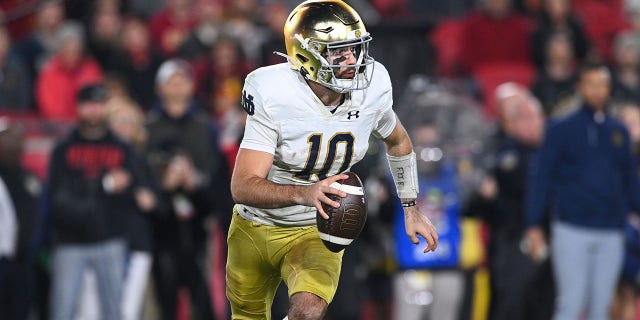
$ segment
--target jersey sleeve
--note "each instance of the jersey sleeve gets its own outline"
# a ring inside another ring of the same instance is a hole
[[[379,87],[376,92],[380,92],[380,95],[376,101],[380,101],[380,111],[378,115],[376,124],[374,128],[373,134],[379,138],[385,138],[389,136],[395,127],[396,123],[396,115],[392,108],[393,104],[392,91],[392,87],[389,75],[385,68],[381,65],[378,65],[376,71],[380,76]]]
[[[396,118],[395,113],[391,107],[389,107],[381,113],[381,115],[377,123],[373,134],[379,138],[385,138],[389,136],[392,132],[395,127],[396,123]]]
[[[244,136],[239,148],[266,152],[274,154],[277,146],[278,135],[275,123],[265,108],[265,103],[256,85],[251,82],[251,78],[248,77],[242,92],[242,107],[248,115],[246,122]]]

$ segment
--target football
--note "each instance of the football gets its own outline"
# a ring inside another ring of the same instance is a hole
[[[367,213],[364,189],[362,182],[356,174],[351,172],[347,172],[348,178],[338,181],[331,185],[332,187],[346,192],[347,196],[343,198],[336,195],[328,195],[329,198],[340,203],[340,207],[336,208],[330,206],[323,203],[323,209],[329,217],[329,219],[325,219],[317,212],[316,221],[320,237],[327,248],[333,252],[339,252],[348,246],[358,237],[364,226],[367,218]]]

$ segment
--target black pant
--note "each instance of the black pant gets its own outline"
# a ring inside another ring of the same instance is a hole
[[[26,319],[29,313],[33,298],[33,278],[34,280],[33,264],[27,261],[16,261],[0,258],[0,319],[13,320],[22,320]]]
[[[533,320],[547,320],[552,318],[554,300],[553,287],[553,279],[549,260],[539,264],[533,261],[527,256],[521,252],[519,239],[515,240],[501,238],[492,240],[489,265],[491,288],[490,320],[510,320],[514,319]]]
[[[203,269],[198,262],[198,255],[192,252],[186,253],[170,249],[166,250],[160,249],[155,252],[154,263],[154,275],[157,294],[162,312],[162,319],[169,320],[175,320],[177,312],[177,304],[178,292],[181,287],[186,287],[189,291],[191,302],[193,307],[192,311],[193,319],[200,319],[207,320],[214,319],[208,287],[204,276]]]

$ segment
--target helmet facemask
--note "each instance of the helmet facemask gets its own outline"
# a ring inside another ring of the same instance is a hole
[[[374,59],[368,54],[369,44],[371,37],[367,34],[356,39],[336,42],[323,42],[314,40],[308,41],[300,37],[296,37],[301,43],[302,48],[306,50],[321,62],[315,81],[339,93],[344,93],[349,91],[366,89],[370,84],[372,78],[374,65],[373,66]],[[355,59],[355,64],[345,64],[344,61],[349,60],[352,55]],[[351,76],[350,71],[354,71]]]

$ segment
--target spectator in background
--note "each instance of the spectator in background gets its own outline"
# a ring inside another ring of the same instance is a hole
[[[125,260],[124,224],[129,221],[125,206],[127,199],[133,197],[133,190],[137,183],[132,174],[135,170],[132,150],[112,134],[106,125],[106,91],[104,87],[92,84],[83,87],[77,93],[78,123],[68,136],[57,144],[52,153],[49,168],[49,191],[50,211],[54,238],[52,263],[51,320],[73,319],[85,270],[91,269],[96,273],[102,320],[121,319],[121,299]]]
[[[104,77],[103,83],[106,88],[109,99],[116,97],[130,97],[130,94],[128,86],[128,82],[119,73],[111,72],[107,72]]]
[[[184,286],[188,287],[194,308],[194,313],[198,319],[213,319],[210,295],[204,276],[204,271],[201,266],[205,247],[206,233],[204,223],[211,209],[211,183],[215,180],[213,171],[220,166],[220,157],[215,138],[207,116],[200,110],[193,97],[195,84],[190,66],[186,61],[175,59],[164,62],[159,69],[155,81],[160,99],[159,105],[148,116],[147,128],[148,132],[147,156],[161,189],[161,197],[170,202],[167,217],[156,222],[154,242],[155,246],[154,272],[157,295],[162,311],[162,319],[171,320],[176,318],[178,290]]]
[[[581,107],[570,115],[548,126],[542,146],[532,162],[529,174],[525,206],[526,210],[526,239],[529,244],[532,258],[539,257],[548,244],[542,226],[547,206],[551,211],[551,255],[558,296],[554,316],[556,320],[576,320],[585,310],[589,319],[608,319],[609,309],[622,266],[624,247],[624,227],[629,210],[639,211],[640,207],[640,197],[635,159],[631,149],[629,135],[623,124],[607,115],[605,110],[610,96],[611,76],[606,66],[599,64],[587,64],[581,69],[578,79],[578,91],[583,99]]]
[[[17,111],[27,111],[31,110],[32,81],[28,78],[28,73],[21,59],[13,50],[9,33],[5,26],[0,25],[0,110]]]
[[[119,42],[122,26],[122,17],[119,9],[118,0],[99,0],[94,2],[91,8],[90,19],[87,24],[88,35],[87,40],[87,48],[92,57],[94,57],[100,66],[104,69],[108,68],[110,60],[115,53],[119,50],[120,40]]]
[[[639,45],[640,43],[640,1],[634,0],[627,1],[626,12],[630,24],[630,28],[627,32],[631,32]]]
[[[155,91],[155,78],[158,69],[163,60],[162,56],[152,47],[149,31],[144,18],[139,16],[131,15],[126,18],[123,25],[121,51],[113,56],[110,65],[110,70],[118,74],[126,81],[133,99],[142,107],[144,111],[149,111],[157,99]]]
[[[531,89],[533,93],[540,101],[544,112],[547,117],[556,116],[565,112],[573,106],[576,60],[567,33],[559,32],[550,36],[544,46],[545,53],[546,57],[544,66],[538,72]]]
[[[614,53],[614,61],[612,69],[612,98],[616,101],[620,102],[629,101],[640,101],[640,76],[638,72],[640,71],[640,39],[636,38],[631,32],[624,32],[617,35],[614,44],[613,55]]]
[[[18,55],[24,60],[28,71],[28,80],[35,82],[38,75],[48,61],[55,53],[60,45],[59,42],[59,29],[63,24],[65,17],[64,5],[62,0],[43,0],[38,6],[35,16],[35,29],[28,35],[17,43],[16,47]]]
[[[525,196],[527,173],[530,161],[542,138],[544,122],[544,117],[539,103],[526,88],[512,83],[506,83],[499,86],[496,90],[500,123],[500,131],[496,138],[497,149],[495,162],[488,171],[488,175],[480,184],[477,192],[470,202],[468,210],[472,216],[481,216],[489,228],[490,237],[488,254],[491,289],[489,316],[490,320],[529,319],[545,320],[550,319],[553,311],[552,278],[551,269],[545,253],[532,258],[527,255],[526,247],[522,242],[524,234],[524,212],[523,201]]]
[[[121,224],[127,245],[126,266],[122,298],[123,319],[139,319],[141,315],[141,309],[152,261],[151,256],[152,245],[151,236],[150,215],[158,212],[158,202],[157,189],[148,165],[142,154],[146,137],[146,132],[143,125],[144,121],[144,116],[134,102],[124,95],[116,95],[105,85],[108,97],[107,108],[107,120],[109,127],[116,136],[133,148],[134,170],[132,173],[138,181],[138,187],[133,190],[134,197],[123,198],[118,206],[125,212],[128,220]],[[85,274],[80,304],[77,313],[76,319],[98,319],[100,306],[98,296],[95,271],[89,269]]]
[[[613,61],[613,42],[615,35],[630,28],[627,15],[624,11],[624,0],[572,0],[573,10],[582,23],[586,34],[591,44],[591,49],[589,55],[591,60],[607,63]]]
[[[244,121],[247,115],[240,107],[241,90],[245,78],[254,66],[245,58],[242,48],[236,39],[223,35],[210,49],[208,59],[201,64],[199,73],[203,80],[199,87],[199,97],[212,116],[219,133],[219,144],[232,168],[237,154],[244,129]]]
[[[216,92],[212,98],[213,108],[213,120],[219,133],[218,136],[218,143],[221,150],[224,154],[230,167],[230,172],[232,172],[237,154],[239,150],[240,143],[244,133],[244,129],[246,118],[246,114],[240,106],[240,93],[235,91],[235,88],[231,86],[225,86]]]
[[[611,315],[611,319],[622,320],[636,320],[638,294],[640,287],[640,218],[637,212],[628,216],[625,228],[625,253],[622,273],[620,278],[612,305]],[[635,103],[623,103],[616,108],[616,115],[624,124],[627,128],[630,136],[632,149],[637,158],[640,153],[640,107]]]
[[[480,0],[480,9],[469,14],[463,21],[462,41],[463,63],[469,72],[475,72],[480,67],[494,64],[513,63],[530,65],[531,61],[530,44],[529,39],[532,26],[531,22],[525,17],[511,10],[511,0]]]
[[[219,39],[224,27],[224,7],[219,1],[213,0],[197,0],[195,10],[196,23],[192,31],[178,50],[178,55],[183,58],[192,61],[196,61],[206,57],[212,45]]]
[[[581,23],[573,13],[571,6],[571,0],[542,0],[542,11],[540,16],[537,20],[535,31],[533,32],[532,41],[533,58],[536,65],[539,69],[543,69],[548,63],[549,58],[547,47],[549,42],[559,33],[565,34],[569,43],[575,59],[579,62],[583,61],[587,55],[589,50],[589,42],[583,28]]]
[[[191,1],[187,0],[166,0],[165,7],[150,18],[149,25],[152,40],[155,47],[159,48],[162,55],[166,58],[173,57],[176,53],[179,47],[184,43],[194,26],[195,22],[192,12]]]
[[[129,12],[134,12],[146,16],[151,16],[161,10],[164,5],[165,1],[145,0],[127,0],[128,5],[127,7]]]
[[[81,22],[86,29],[89,29],[90,21],[93,15],[94,9],[105,4],[109,6],[113,6],[120,7],[120,0],[64,0],[63,3],[64,3],[67,19],[75,21]]]
[[[44,118],[53,119],[74,120],[76,116],[75,98],[79,88],[87,84],[101,81],[103,76],[100,68],[93,58],[84,53],[84,33],[82,27],[78,23],[68,22],[59,29],[60,47],[53,58],[48,62],[38,76],[35,89],[40,113]]]
[[[265,66],[283,62],[283,58],[273,53],[276,52],[285,52],[286,50],[282,33],[284,25],[290,11],[290,9],[280,2],[273,2],[267,6],[264,19],[268,28],[264,37],[264,41],[261,45],[260,52],[260,58],[258,62],[259,66]]]
[[[617,117],[626,127],[629,132],[630,137],[631,141],[631,148],[637,155],[640,151],[640,107],[637,101],[628,101],[617,104],[614,109],[614,113]]]
[[[249,61],[254,64],[258,63],[260,56],[260,48],[265,39],[264,28],[258,25],[261,20],[259,4],[257,0],[237,0],[228,2],[227,13],[227,19],[225,25],[225,29],[226,33],[237,40],[246,56]]]
[[[132,320],[141,319],[143,299],[146,291],[152,264],[152,233],[150,215],[159,213],[159,200],[157,194],[158,190],[146,160],[141,156],[145,147],[147,135],[144,125],[144,115],[138,105],[133,101],[125,97],[117,97],[107,101],[108,120],[109,126],[115,135],[131,145],[134,149],[135,171],[136,177],[140,180],[139,187],[134,190],[135,197],[127,208],[131,210],[126,228],[126,232],[128,248],[128,262],[126,268],[122,299],[123,320]]]
[[[245,57],[243,50],[238,41],[233,38],[227,36],[221,38],[213,44],[209,51],[209,55],[207,60],[203,64],[199,71],[202,82],[199,86],[200,93],[198,95],[202,97],[203,105],[216,117],[222,117],[227,110],[215,104],[216,95],[227,94],[236,100],[240,99],[243,82],[246,76],[254,67]],[[239,106],[239,100],[236,104]]]
[[[460,229],[459,223],[461,194],[458,182],[457,159],[449,155],[445,147],[446,129],[438,126],[436,116],[427,116],[421,121],[412,120],[414,125],[409,130],[417,160],[417,178],[420,191],[416,200],[419,209],[438,229],[438,245],[449,249],[439,254],[428,257],[419,257],[420,249],[406,240],[404,213],[396,204],[394,216],[394,236],[396,259],[399,269],[393,277],[392,285],[394,300],[393,319],[415,320],[426,319],[457,320],[461,309],[464,284],[462,272],[458,268]],[[428,296],[432,297],[428,304],[423,298]],[[443,111],[440,108],[433,113]]]
[[[413,106],[404,110],[398,109],[398,118],[406,120],[406,128],[411,135],[416,158],[418,176],[419,192],[416,202],[421,211],[438,227],[438,242],[445,250],[437,254],[421,257],[416,246],[406,240],[402,211],[396,203],[392,205],[393,241],[383,247],[392,246],[397,269],[393,277],[394,319],[468,319],[473,317],[465,315],[465,306],[471,305],[465,294],[463,269],[471,268],[480,263],[483,241],[470,240],[476,247],[466,247],[467,238],[481,239],[468,230],[469,219],[462,218],[462,209],[469,199],[471,181],[476,182],[482,168],[478,165],[484,161],[489,126],[482,117],[479,110],[457,92],[424,76],[416,75],[409,80],[410,85],[406,88],[400,105]],[[378,185],[378,192],[366,193],[370,205],[375,201],[385,201],[379,197],[386,187]],[[384,231],[379,229],[371,236],[378,241],[384,241]],[[383,289],[384,280],[379,273],[376,281],[382,282],[371,287]],[[425,304],[423,298],[433,297],[431,303]],[[377,319],[390,319],[382,314]],[[376,253],[376,258],[380,257],[379,249]],[[387,167],[383,162],[381,170]]]
[[[16,211],[6,184],[0,179],[0,213],[0,269],[0,314],[6,317],[14,318],[14,313],[21,313],[24,311],[13,309],[17,306],[12,299],[15,295],[15,290],[13,280],[14,273],[13,260],[16,253],[18,228]]]
[[[40,181],[23,167],[20,162],[22,157],[23,137],[22,129],[5,117],[0,119],[0,318],[10,320],[20,320],[27,319],[33,302],[35,290],[34,273],[35,254],[33,244],[38,216],[38,200],[41,190]]]

